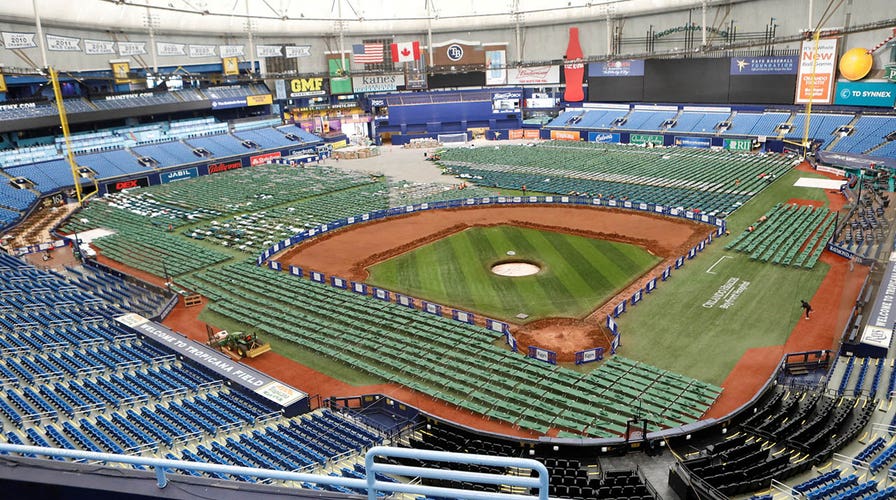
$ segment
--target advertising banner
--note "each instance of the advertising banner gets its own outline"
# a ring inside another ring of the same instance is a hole
[[[799,62],[799,56],[760,56],[754,57],[731,58],[730,63],[730,75],[765,75],[788,74],[796,74]]]
[[[292,98],[299,97],[322,96],[327,94],[326,82],[323,78],[317,77],[312,77],[310,78],[301,78],[290,80],[289,85],[290,92],[289,97]]]
[[[195,166],[190,168],[179,170],[164,172],[160,174],[161,183],[164,184],[198,177],[198,170]]]
[[[554,140],[579,141],[581,137],[579,131],[555,130],[551,130],[550,134],[550,138]]]
[[[560,66],[555,65],[549,66],[539,66],[516,68],[511,68],[507,70],[507,83],[511,85],[548,85],[560,83]]]
[[[485,52],[486,81],[486,85],[503,85],[507,84],[508,74],[505,68],[506,62],[506,50],[490,50]]]
[[[876,107],[893,108],[896,103],[896,83],[890,82],[872,82],[838,82],[836,86],[835,99],[834,104],[839,105],[863,106]]]
[[[270,105],[273,101],[272,94],[263,94],[261,95],[250,95],[246,96],[245,101],[246,105],[249,106]]]
[[[212,100],[211,103],[212,110],[227,109],[238,108],[242,107],[246,107],[246,97],[233,97],[235,98]]]
[[[620,134],[616,133],[596,132],[588,132],[588,142],[605,143],[620,143]]]
[[[261,165],[269,163],[273,159],[281,157],[281,152],[273,152],[271,153],[267,153],[250,157],[250,166],[254,166]]]
[[[725,138],[723,143],[725,149],[736,151],[752,151],[752,139],[729,139]]]
[[[648,143],[659,145],[663,145],[663,137],[660,135],[632,134],[631,134],[629,140],[630,144],[642,145]]]
[[[806,40],[802,42],[800,53],[795,104],[805,104],[811,101],[815,104],[831,104],[833,99],[833,91],[834,81],[837,65],[837,53],[838,39],[819,39],[816,53],[814,40]]]
[[[397,75],[390,75],[368,76],[352,77],[352,85],[355,93],[371,92],[394,91],[400,86],[404,86],[405,82],[404,75],[399,74]]]
[[[225,171],[238,169],[242,167],[241,161],[233,161],[235,162],[221,163],[216,163],[208,165],[208,173],[211,174],[223,172]]]
[[[674,145],[682,147],[697,148],[709,148],[711,145],[711,138],[707,137],[698,137],[678,136],[674,136]]]
[[[116,193],[127,189],[131,189],[141,187],[149,187],[149,181],[148,177],[140,177],[140,178],[128,180],[106,183],[106,189],[107,193]]]
[[[596,62],[589,63],[588,68],[588,77],[617,77],[644,76],[644,60],[620,60],[618,61]]]
[[[521,108],[522,93],[518,91],[514,92],[498,92],[493,94],[492,99],[493,103],[492,108],[492,113],[509,113],[520,112]]]

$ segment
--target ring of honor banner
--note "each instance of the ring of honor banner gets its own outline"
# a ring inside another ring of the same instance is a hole
[[[351,282],[351,290],[356,293],[359,294],[363,295],[367,295],[367,290],[368,288],[366,284],[358,282]]]
[[[269,268],[276,271],[280,271],[282,270],[282,266],[280,262],[276,261],[270,261],[269,264]]]
[[[331,286],[342,289],[346,289],[347,288],[347,284],[346,280],[343,279],[335,276],[331,276]]]
[[[391,300],[391,293],[390,291],[378,288],[373,288],[373,297],[379,300],[390,302]]]
[[[604,347],[599,347],[597,348],[588,349],[584,350],[575,352],[575,364],[578,365],[599,361],[604,359]]]
[[[551,364],[556,366],[557,362],[557,356],[556,352],[534,346],[528,346],[528,357]]]
[[[831,104],[833,100],[833,92],[837,63],[837,57],[838,39],[834,38],[818,40],[817,52],[815,48],[815,40],[803,40],[800,51],[800,61],[798,71],[796,95],[795,104],[805,104],[811,102],[815,104]]]
[[[239,63],[237,57],[233,56],[234,57],[222,57],[222,72],[224,76],[239,75]]]
[[[310,274],[310,278],[311,280],[319,283],[324,283],[325,281],[325,275],[319,272],[311,271]]]
[[[289,269],[290,274],[299,277],[303,277],[303,269],[297,266],[291,265],[290,264]]]

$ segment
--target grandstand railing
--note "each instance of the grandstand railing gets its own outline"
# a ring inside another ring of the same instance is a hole
[[[168,485],[167,469],[176,469],[200,472],[211,472],[290,481],[301,481],[325,485],[330,485],[366,491],[370,500],[376,500],[378,492],[391,493],[405,493],[447,498],[462,498],[474,500],[531,500],[535,498],[548,500],[549,478],[547,468],[541,463],[532,459],[491,456],[403,448],[373,447],[365,454],[365,479],[352,478],[213,464],[53,448],[8,444],[2,443],[0,447],[0,454],[16,453],[123,464],[147,466],[154,469],[159,489],[164,488]],[[492,485],[503,485],[538,490],[538,495],[510,494],[431,486],[411,483],[398,483],[378,480],[376,474],[389,474],[415,478],[424,478]],[[376,462],[376,457],[407,458],[425,461],[521,468],[536,471],[536,477],[476,472],[389,464]]]

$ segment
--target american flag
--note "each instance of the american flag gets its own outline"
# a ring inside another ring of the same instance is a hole
[[[353,62],[361,64],[365,64],[382,63],[384,59],[384,47],[382,43],[366,43],[362,44],[357,44],[353,45]]]

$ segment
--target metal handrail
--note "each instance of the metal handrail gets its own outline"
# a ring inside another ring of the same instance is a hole
[[[0,454],[12,453],[71,458],[78,460],[85,460],[147,466],[154,468],[159,489],[168,485],[167,471],[176,469],[237,475],[338,486],[367,491],[369,500],[376,500],[378,492],[395,493],[409,493],[434,497],[446,497],[478,500],[548,500],[549,476],[546,467],[538,461],[531,459],[480,455],[377,446],[367,451],[365,458],[365,479],[354,478],[205,463],[54,448],[0,443]],[[479,491],[383,481],[376,479],[376,473],[490,484],[501,484],[538,490],[538,496]],[[524,468],[536,471],[537,477],[484,473],[387,464],[374,462],[376,457],[413,458],[418,460]]]

